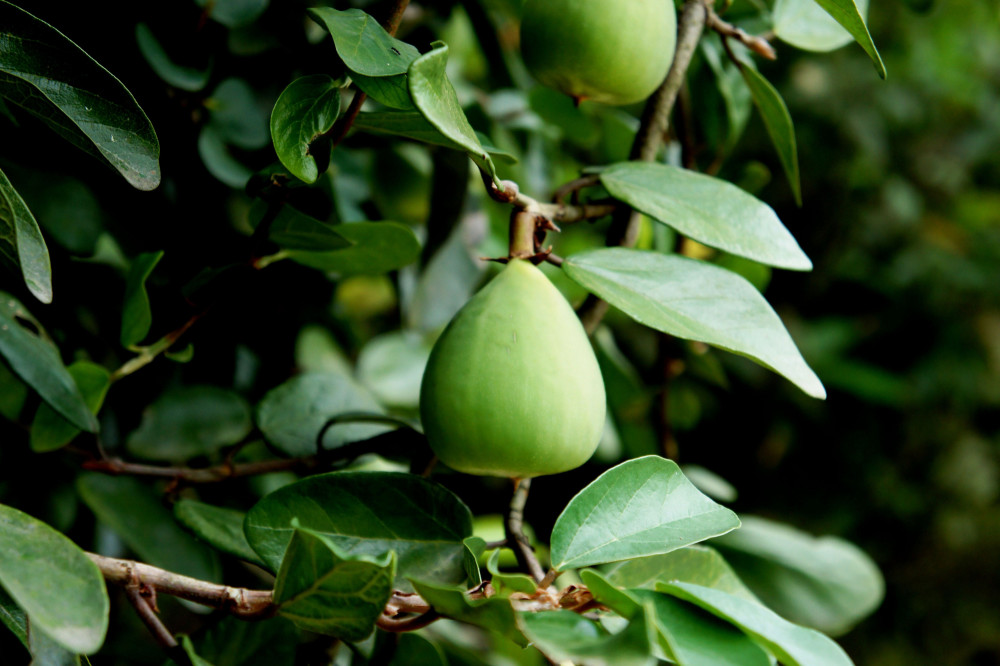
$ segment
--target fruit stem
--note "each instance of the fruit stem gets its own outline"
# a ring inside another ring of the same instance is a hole
[[[528,259],[536,255],[536,215],[516,208],[511,215],[509,234],[509,259]]]
[[[508,546],[512,548],[521,568],[529,572],[533,579],[538,583],[545,578],[545,573],[524,530],[524,511],[531,482],[530,478],[514,479],[515,487],[505,520],[505,530]]]

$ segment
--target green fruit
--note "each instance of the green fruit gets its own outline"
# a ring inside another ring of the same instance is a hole
[[[645,99],[663,82],[673,59],[676,42],[676,18],[673,0],[527,0],[524,6],[521,28],[521,51],[527,67],[539,82],[566,94],[578,101],[591,100],[612,104],[627,104]]]
[[[588,339],[571,306],[540,270],[527,261],[515,259],[464,306],[441,335],[432,351],[421,385],[421,417],[431,447],[444,464],[470,474],[523,478],[563,472],[580,466],[593,454],[602,435],[605,417],[605,392],[600,370]]]

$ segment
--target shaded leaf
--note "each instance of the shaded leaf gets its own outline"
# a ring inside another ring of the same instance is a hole
[[[860,12],[855,0],[814,0],[822,8],[848,31],[870,57],[880,78],[886,79],[886,69],[878,51],[871,37],[864,19]]]
[[[160,177],[158,140],[150,122],[129,91],[109,72],[59,31],[43,21],[4,0],[0,2],[0,95],[40,119],[61,136],[86,152],[106,161],[137,189],[150,191],[159,185]]]
[[[525,574],[515,573],[502,573],[499,569],[499,561],[502,549],[498,548],[493,551],[487,562],[487,568],[491,575],[491,581],[494,587],[501,596],[508,596],[512,592],[517,592],[532,595],[538,590],[534,579]]]
[[[727,270],[686,257],[620,248],[589,250],[567,258],[563,267],[572,279],[641,323],[677,337],[704,342],[747,357],[783,375],[812,397],[825,398],[825,389],[802,357],[778,316],[759,292],[743,278]]]
[[[55,347],[29,331],[18,322],[17,318],[26,318],[20,304],[8,294],[0,291],[0,356],[4,357],[11,370],[38,393],[47,403],[74,425],[88,432],[98,432],[98,424],[71,375],[64,366]]]
[[[448,138],[418,112],[395,111],[391,112],[360,112],[352,126],[356,129],[378,134],[401,136],[433,145],[464,151],[463,147]],[[482,134],[476,133],[477,138],[487,153],[501,161],[511,163],[517,161],[512,154],[496,147]]]
[[[414,475],[383,472],[335,472],[312,477],[280,489],[264,497],[247,514],[244,529],[249,543],[272,570],[278,571],[285,550],[292,537],[292,520],[297,519],[300,526],[328,537],[345,556],[366,555],[378,558],[392,550],[397,554],[397,585],[408,587],[403,578],[417,576],[432,582],[447,584],[458,583],[465,579],[463,563],[464,539],[472,533],[471,516],[468,508],[450,491]]]
[[[403,267],[415,261],[420,254],[420,244],[410,227],[394,222],[360,222],[347,224],[331,225],[335,232],[352,243],[351,247],[339,250],[316,252],[292,249],[287,255],[298,263],[315,269],[333,272],[342,275],[383,273]]]
[[[790,526],[753,516],[744,516],[742,529],[714,542],[750,587],[770,607],[789,619],[832,635],[843,634],[878,607],[883,597],[885,585],[879,569],[864,552],[849,542],[833,536],[815,537]]]
[[[705,39],[700,42],[701,50],[715,77],[716,86],[725,103],[728,127],[728,131],[725,144],[726,150],[731,150],[742,135],[749,120],[752,107],[752,95],[744,82],[739,68],[725,57],[720,43],[713,39]]]
[[[673,461],[654,456],[646,456],[620,464],[604,473],[575,496],[561,513],[553,528],[551,542],[553,567],[560,570],[666,553],[727,532],[739,526],[739,520],[733,512],[716,504],[690,484]]]
[[[313,144],[332,128],[340,112],[341,98],[340,90],[335,80],[323,73],[298,78],[286,87],[277,100],[270,118],[270,133],[279,160],[296,177],[311,184],[318,178],[320,167],[312,150]]]
[[[145,410],[141,424],[127,439],[127,448],[132,454],[146,459],[182,462],[194,457],[213,454],[220,448],[237,443],[249,433],[252,427],[250,408],[242,398],[234,392],[211,386],[188,386],[168,392]]]
[[[12,266],[19,268],[26,285],[31,293],[43,303],[50,303],[52,299],[51,266],[47,247],[36,220],[22,198],[1,169],[0,172],[0,257],[7,260]]]
[[[368,77],[354,72],[351,77],[356,87],[365,92],[367,96],[384,105],[395,109],[410,110],[414,108],[414,104],[411,98],[407,81],[407,76],[403,74],[381,77]]]
[[[246,81],[238,78],[227,78],[216,87],[204,104],[210,111],[209,125],[223,142],[248,150],[262,148],[270,141],[269,125],[267,113],[258,104],[252,89]]]
[[[350,71],[371,77],[383,77],[405,73],[410,64],[420,56],[416,48],[389,35],[374,18],[359,9],[340,11],[327,7],[307,9],[310,17],[322,26],[331,34],[338,54]]]
[[[762,605],[736,597],[720,591],[687,583],[666,583],[657,585],[657,590],[692,603],[720,618],[733,624],[776,656],[781,663],[787,666],[852,666],[851,660],[833,640],[816,631],[790,623]]]
[[[638,614],[620,633],[612,634],[596,623],[567,609],[534,613],[526,612],[518,613],[518,622],[525,636],[551,660],[559,663],[570,662],[584,666],[645,666],[655,664],[656,660],[652,654],[650,630],[644,614]]]
[[[434,643],[419,635],[411,633],[400,634],[397,649],[388,666],[447,666],[447,662],[441,648]]]
[[[55,450],[69,443],[81,431],[44,402],[38,409],[31,427],[30,444],[33,451],[44,452]],[[99,412],[110,384],[110,374],[104,367],[85,361],[78,361],[67,368],[90,411],[95,415]]]
[[[198,654],[211,661],[212,666],[293,666],[298,639],[299,632],[291,622],[279,617],[266,620],[249,622],[233,617],[226,617],[199,637],[196,643]]]
[[[297,376],[268,392],[257,408],[256,417],[258,426],[268,442],[289,456],[294,457],[316,453],[317,439],[325,423],[333,417],[351,412],[384,413],[382,408],[368,393],[349,378],[339,373],[323,373],[315,372]],[[330,426],[324,435],[323,448],[333,449],[349,442],[368,439],[388,431],[387,426],[359,423]]]
[[[146,289],[146,281],[164,254],[162,250],[157,252],[140,254],[133,261],[126,279],[126,287],[122,311],[122,321],[120,339],[122,346],[127,347],[137,344],[147,335],[152,322],[152,316],[149,299]]]
[[[295,529],[277,574],[274,591],[274,598],[279,614],[291,620],[300,628],[353,642],[363,640],[371,634],[392,592],[395,569],[395,557],[393,551],[386,552],[377,558],[362,554],[350,556],[341,551],[332,539],[319,533],[300,528]]]
[[[184,635],[180,637],[180,643],[185,655],[190,661],[192,666],[215,666],[213,664],[199,655],[190,637],[191,636]],[[177,663],[175,659],[173,663]]]
[[[482,556],[486,547],[486,543],[480,536],[469,536],[462,541],[465,548],[464,557],[464,565],[468,580],[469,587],[472,588],[481,584],[482,580],[478,558]]]
[[[196,536],[216,549],[252,563],[263,566],[263,563],[246,540],[243,530],[243,523],[246,513],[236,510],[215,506],[192,500],[182,499],[175,503],[173,508],[174,518]]]
[[[379,400],[390,406],[415,408],[419,406],[420,386],[423,375],[430,353],[432,345],[420,335],[405,331],[395,331],[372,338],[362,349],[358,357],[356,370],[359,381],[369,388]]]
[[[214,126],[206,125],[200,132],[198,140],[198,149],[199,155],[206,169],[216,178],[232,188],[243,189],[254,173],[239,161],[231,152]]]
[[[433,607],[441,615],[494,632],[523,646],[527,644],[517,625],[515,614],[510,602],[506,598],[494,597],[483,599],[470,599],[463,588],[435,584],[417,579],[413,579],[412,584],[417,593]]]
[[[290,206],[285,204],[271,223],[269,230],[269,239],[281,247],[290,250],[327,251],[352,247],[353,243],[335,230],[340,226],[327,224],[305,214]]]
[[[265,11],[269,4],[269,0],[196,0],[197,4],[209,11],[211,18],[228,27],[233,28],[244,26],[254,21]]]
[[[623,161],[600,172],[600,179],[611,195],[687,236],[710,246],[766,264],[796,270],[811,270],[812,263],[769,206],[736,186],[720,179],[664,164]]]
[[[752,592],[747,588],[724,558],[714,549],[703,546],[689,546],[666,554],[627,560],[608,569],[605,574],[610,583],[622,588],[654,590],[657,583],[678,581],[691,583],[720,590],[751,601],[758,601]]]
[[[80,655],[75,652],[67,650],[41,631],[33,627],[29,633],[30,649],[32,657],[31,666],[81,666]]]
[[[41,521],[11,507],[0,505],[0,584],[30,619],[31,631],[40,630],[61,646],[75,653],[92,654],[102,646],[108,626],[109,602],[103,577],[95,564],[68,538]]]
[[[776,150],[793,192],[796,202],[801,206],[801,189],[796,140],[793,122],[784,101],[774,86],[753,68],[749,66],[742,66],[741,71],[773,144]]]
[[[156,37],[147,24],[137,23],[135,32],[136,40],[140,51],[147,62],[153,70],[163,81],[176,88],[187,91],[194,92],[200,91],[208,84],[211,74],[211,65],[202,69],[180,65],[175,63]]]
[[[18,639],[26,648],[29,646],[28,635],[28,619],[26,614],[0,585],[0,620]]]

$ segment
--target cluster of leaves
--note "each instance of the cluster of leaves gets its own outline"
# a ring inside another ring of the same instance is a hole
[[[612,328],[634,326],[619,315],[685,341],[682,354],[706,381],[725,381],[721,360],[705,344],[746,356],[819,398],[826,392],[751,278],[769,274],[769,266],[806,271],[812,264],[769,206],[729,182],[664,163],[624,163],[635,117],[619,109],[580,109],[544,90],[530,90],[502,34],[513,15],[499,3],[479,7],[453,8],[439,31],[451,43],[394,39],[361,10],[310,9],[311,22],[331,35],[339,71],[295,77],[272,101],[269,127],[250,84],[225,77],[200,104],[193,144],[205,169],[222,183],[247,190],[238,197],[247,256],[229,264],[220,248],[200,248],[212,265],[184,287],[183,323],[147,345],[154,311],[147,284],[180,246],[147,238],[129,262],[114,235],[101,227],[77,246],[60,222],[43,222],[67,252],[122,272],[124,296],[114,350],[99,342],[73,343],[92,317],[51,334],[14,293],[3,295],[3,415],[30,428],[29,451],[2,452],[15,462],[61,448],[66,461],[80,463],[66,447],[82,432],[98,433],[113,452],[162,463],[259,463],[276,454],[319,462],[359,441],[388,456],[347,461],[350,469],[300,480],[276,474],[248,482],[238,498],[221,499],[209,489],[164,508],[148,483],[73,470],[66,507],[80,499],[96,517],[102,552],[130,551],[152,565],[210,582],[222,579],[219,552],[273,572],[276,610],[302,630],[353,642],[366,640],[393,594],[416,591],[435,613],[536,648],[550,659],[602,663],[770,663],[850,663],[845,653],[820,632],[789,623],[762,602],[794,621],[837,635],[869,613],[881,599],[881,577],[865,555],[841,539],[820,539],[756,518],[709,548],[693,545],[738,527],[738,518],[697,491],[672,462],[643,455],[657,450],[647,397],[610,328],[597,335],[614,421],[599,456],[603,464],[629,457],[576,495],[553,523],[549,563],[587,588],[597,609],[594,619],[568,610],[528,611],[543,595],[529,578],[502,572],[474,530],[472,512],[452,491],[412,474],[376,470],[422,463],[418,429],[355,422],[357,415],[412,417],[429,342],[482,279],[473,251],[501,254],[507,213],[484,197],[468,202],[468,158],[494,183],[511,176],[527,191],[549,190],[550,181],[599,163],[592,200],[611,198],[646,215],[641,248],[595,248],[606,222],[568,231],[556,246],[567,258],[554,278],[574,301],[589,291],[616,307]],[[5,21],[0,85],[9,120],[35,130],[42,124],[111,165],[141,190],[160,182],[156,134],[127,89],[60,32],[12,4],[0,2]],[[294,327],[297,377],[269,381],[280,361],[246,346],[230,391],[188,378],[138,409],[114,387],[162,368],[161,354],[197,368],[193,345],[175,349],[179,337],[225,304],[247,276],[268,269],[285,289],[300,279],[335,285],[341,344],[319,327]],[[49,651],[68,664],[104,645],[109,606],[99,571],[71,540],[26,513],[4,506],[1,618],[37,659]],[[798,198],[799,179],[792,123],[777,91],[740,55],[723,65],[718,45],[707,38],[701,55],[716,76],[729,123],[719,159],[735,144],[754,100]],[[38,225],[12,181],[3,175],[5,255],[38,300],[52,301],[51,267]],[[200,95],[219,76],[215,68],[180,66],[147,24],[136,25],[135,41],[148,64],[172,90]],[[195,663],[232,663],[237,630],[227,621],[183,647]],[[230,51],[266,11],[266,3],[218,3],[203,14],[229,28]],[[494,45],[517,87],[482,96],[475,69]],[[279,619],[265,621],[246,644],[275,644],[287,663],[300,639],[297,629]],[[349,81],[375,103],[352,118],[351,148],[336,145],[342,98]],[[774,33],[790,42],[822,19],[795,17],[808,3],[785,2],[774,7]],[[854,3],[824,2],[823,6],[881,63]],[[430,627],[425,632],[462,664],[466,635]],[[402,330],[370,331],[373,320],[398,306]],[[396,662],[439,649],[409,636]],[[94,468],[148,474],[153,466],[117,468],[101,448]],[[675,234],[684,236],[701,260],[673,253]],[[375,660],[382,639],[368,639],[355,658]],[[490,572],[496,596],[478,597],[482,567]],[[836,24],[826,25],[826,50],[843,44]],[[483,45],[470,36],[482,20],[494,29]],[[185,468],[159,468],[156,474],[183,480]],[[103,334],[116,318],[98,316],[93,326]],[[254,411],[241,394],[264,390]],[[60,349],[69,344],[76,362],[64,367]],[[353,368],[339,347],[360,348]],[[68,532],[73,515],[48,521]],[[374,180],[359,183],[367,159]],[[255,164],[264,152],[279,162]],[[719,480],[702,471],[705,488]]]

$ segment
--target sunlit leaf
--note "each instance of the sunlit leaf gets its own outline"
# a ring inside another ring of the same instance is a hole
[[[394,38],[385,31],[374,18],[359,9],[340,11],[327,7],[308,9],[309,16],[327,30],[331,34],[338,53],[350,71],[371,77],[383,77],[405,73],[410,64],[420,55],[417,49],[411,45]]]
[[[298,78],[289,84],[277,99],[270,118],[270,132],[279,160],[298,178],[308,183],[315,182],[319,174],[319,166],[313,151],[313,144],[332,128],[339,114],[341,101],[340,90],[335,80],[323,73]]]

